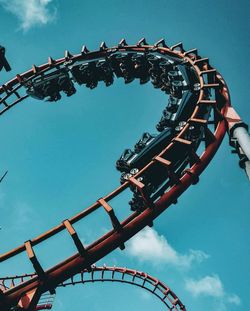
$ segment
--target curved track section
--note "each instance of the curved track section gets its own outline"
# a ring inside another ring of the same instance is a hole
[[[177,99],[182,101],[187,90],[191,93],[192,101],[188,101],[186,105],[187,109],[177,126],[171,126],[173,135],[170,140],[161,146],[157,153],[147,157],[147,161],[133,174],[129,175],[117,189],[99,199],[84,210],[43,234],[0,256],[0,262],[7,260],[23,252],[27,253],[28,258],[34,266],[36,276],[10,289],[2,291],[0,295],[0,309],[4,311],[19,304],[31,310],[36,297],[49,290],[53,291],[58,285],[97,261],[118,247],[124,250],[125,242],[147,225],[152,226],[153,220],[157,217],[173,203],[177,203],[177,198],[191,185],[197,183],[200,175],[209,163],[218,149],[227,129],[227,125],[224,117],[230,105],[230,101],[228,89],[222,77],[210,64],[208,59],[200,57],[196,49],[185,51],[181,43],[169,47],[163,39],[150,46],[143,38],[135,45],[128,45],[124,39],[116,47],[108,48],[103,42],[98,51],[90,52],[84,46],[80,54],[73,55],[66,51],[65,57],[57,60],[49,59],[48,63],[38,66],[33,65],[32,69],[22,74],[18,75],[12,80],[0,87],[0,114],[4,113],[14,106],[30,96],[51,101],[60,100],[62,91],[68,96],[74,95],[75,91],[73,82],[85,85],[90,88],[94,88],[102,80],[108,86],[113,83],[108,72],[110,65],[115,75],[124,79],[127,84],[137,77],[142,85],[150,80],[155,87]],[[35,246],[64,230],[69,233],[77,249],[77,253],[45,271],[42,267],[35,253]],[[100,208],[104,208],[114,228],[85,248],[72,225]],[[118,219],[114,210],[109,202],[127,188],[131,189],[133,195],[140,199],[140,208],[135,208],[129,217],[123,220]],[[169,64],[175,67],[176,72],[172,74],[184,83],[172,83],[168,73],[168,81],[164,77],[164,71]],[[130,62],[131,57],[146,59],[146,67],[150,62],[150,68],[146,73],[146,79],[137,61]],[[102,77],[99,71],[98,79],[94,79],[89,66],[93,66],[94,61],[96,69],[102,67]],[[87,72],[87,79],[76,71],[81,68]],[[56,92],[50,82],[58,74],[56,82]],[[155,180],[155,176],[161,176],[161,180]],[[159,61],[165,69],[159,68]],[[155,182],[157,188],[151,189]],[[67,85],[63,82],[66,75]],[[192,78],[187,78],[189,72]],[[130,75],[132,69],[133,75]]]
[[[173,291],[165,284],[158,279],[147,274],[147,273],[124,267],[120,267],[112,266],[114,267],[103,266],[97,267],[93,264],[90,271],[84,270],[57,286],[60,287],[65,287],[78,284],[94,283],[99,282],[118,282],[133,285],[147,290],[161,300],[168,310],[187,310],[183,304]],[[34,277],[34,273],[29,275],[18,276],[12,277],[0,278],[0,288],[7,289],[21,283],[26,279],[30,279]],[[53,305],[54,296],[49,293],[44,293],[41,297],[37,305],[36,310],[42,310],[51,309]]]

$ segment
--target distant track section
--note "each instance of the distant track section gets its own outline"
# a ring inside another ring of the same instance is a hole
[[[128,284],[143,288],[151,293],[161,300],[168,310],[182,310],[186,311],[186,308],[177,296],[169,287],[158,279],[147,274],[147,273],[124,267],[118,267],[114,266],[110,267],[105,265],[98,267],[92,264],[91,271],[84,270],[57,286],[60,287],[66,287],[79,284],[102,282],[116,282]],[[52,308],[55,295],[48,292],[42,295],[37,305],[36,310],[44,310]],[[6,289],[6,286],[13,286],[13,284],[22,283],[25,278],[31,278],[35,276],[33,274],[29,275],[19,276],[0,279],[0,288],[2,287]]]

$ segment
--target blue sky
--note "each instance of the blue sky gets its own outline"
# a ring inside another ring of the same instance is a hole
[[[115,169],[115,162],[125,148],[133,146],[144,131],[155,132],[154,128],[167,101],[166,97],[150,85],[139,86],[138,81],[128,85],[117,79],[113,86],[108,89],[102,85],[93,91],[79,87],[76,95],[52,104],[29,99],[2,116],[0,127],[0,138],[2,149],[0,156],[0,172],[10,170],[0,188],[0,238],[0,253],[5,252],[55,225],[79,211],[117,186],[119,182],[119,174]],[[228,84],[233,104],[246,123],[250,124],[249,91],[249,65],[250,41],[249,1],[182,1],[163,0],[107,1],[11,0],[0,0],[0,44],[6,46],[8,58],[13,69],[10,73],[1,72],[1,83],[30,68],[32,64],[43,64],[49,55],[55,58],[63,56],[65,49],[77,54],[84,43],[91,50],[97,49],[101,41],[106,41],[108,46],[113,46],[125,37],[129,43],[136,43],[142,36],[152,43],[163,37],[170,44],[182,41],[186,49],[197,47],[201,55],[210,58],[212,65],[220,71]],[[189,310],[250,310],[249,295],[250,280],[249,263],[250,259],[249,234],[249,183],[243,171],[239,169],[235,155],[231,155],[227,136],[223,144],[197,186],[190,188],[180,199],[177,205],[173,206],[156,221],[153,230],[147,229],[128,243],[126,251],[122,252],[118,250],[103,259],[100,264],[127,266],[151,273],[169,285],[183,301]],[[58,290],[54,311],[84,308],[95,311],[112,309],[119,310],[164,310],[163,306],[155,298],[129,286],[100,284]],[[75,251],[66,233],[35,249],[45,269],[70,255]],[[95,216],[80,224],[75,226],[84,242],[89,243],[110,228],[104,212],[97,212]],[[31,272],[32,268],[24,254],[11,262],[0,264],[0,275]],[[112,203],[120,217],[128,214],[127,195]],[[139,248],[133,247],[137,241],[141,244]],[[58,245],[64,245],[59,252]]]

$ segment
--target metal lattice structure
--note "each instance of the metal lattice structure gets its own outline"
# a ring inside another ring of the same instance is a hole
[[[77,274],[66,281],[58,285],[58,287],[66,287],[74,285],[102,282],[121,283],[133,285],[144,289],[158,298],[165,306],[167,310],[187,310],[183,304],[173,291],[165,284],[158,279],[147,274],[147,273],[124,267],[117,267],[115,266],[109,267],[105,265],[103,266],[97,267],[93,265],[90,272],[86,269]],[[28,275],[0,278],[0,288],[5,290],[18,285],[24,282],[24,280],[32,279],[35,275],[33,273]],[[41,296],[35,310],[48,310],[52,308],[54,299],[54,295],[47,292]]]
[[[147,160],[146,164],[126,180],[116,189],[101,198],[75,216],[65,220],[60,224],[41,235],[0,256],[1,263],[25,251],[35,270],[35,274],[10,288],[3,289],[0,293],[0,310],[6,311],[17,305],[27,310],[34,310],[42,294],[48,291],[53,293],[54,289],[85,269],[91,270],[91,265],[118,247],[122,250],[125,248],[125,242],[146,226],[153,226],[153,220],[168,208],[171,204],[176,203],[179,196],[190,186],[196,184],[199,180],[199,176],[205,169],[217,151],[228,128],[227,115],[231,108],[229,92],[226,84],[219,72],[211,66],[208,58],[201,57],[196,49],[185,51],[182,42],[169,47],[163,39],[153,45],[149,45],[144,38],[135,45],[128,45],[124,39],[116,47],[108,48],[103,42],[99,50],[91,52],[84,46],[80,54],[73,55],[66,50],[65,57],[55,60],[50,57],[47,63],[40,66],[33,65],[31,70],[17,76],[0,87],[0,116],[16,105],[24,101],[35,88],[34,81],[42,81],[54,72],[70,74],[73,65],[83,66],[92,62],[106,62],[111,69],[110,64],[112,58],[119,59],[119,67],[114,74],[118,77],[117,70],[122,68],[120,75],[128,83],[134,80],[126,72],[126,66],[121,66],[123,56],[128,57],[134,55],[140,57],[151,55],[154,59],[168,62],[191,73],[191,81],[182,86],[192,93],[192,101],[188,103],[184,121],[169,142],[161,148],[160,152]],[[45,271],[41,265],[35,251],[35,246],[63,231],[67,231],[76,247],[77,253]],[[104,208],[114,228],[86,247],[82,243],[73,225],[100,208]],[[116,212],[112,207],[111,200],[129,188],[140,196],[143,209],[133,211],[128,218],[121,220],[117,218]],[[149,191],[148,184],[140,178],[148,172],[150,176],[163,175],[162,186],[153,193]],[[169,90],[164,81],[162,74],[159,76],[151,74],[150,79],[154,86],[160,89],[168,94]],[[98,82],[104,81],[108,87],[111,83],[103,78],[95,83],[85,83],[87,87],[94,88]],[[178,97],[178,84],[171,86],[171,93]],[[48,99],[52,101],[60,99],[61,95],[59,91]],[[135,76],[141,83],[148,82],[143,80],[140,72],[136,71]],[[73,95],[74,89],[70,93],[61,88],[60,91],[65,91],[68,96]],[[194,129],[197,137],[192,140]],[[234,122],[240,122],[239,118],[235,118]]]

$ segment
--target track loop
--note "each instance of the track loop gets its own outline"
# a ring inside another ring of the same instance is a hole
[[[146,157],[142,162],[136,173],[123,181],[121,186],[95,202],[84,210],[43,234],[0,256],[0,263],[25,251],[33,264],[36,275],[18,285],[13,284],[12,288],[2,290],[0,297],[0,309],[5,311],[18,304],[23,294],[33,292],[38,290],[42,293],[57,287],[61,283],[78,273],[118,247],[124,250],[124,243],[144,227],[153,224],[153,220],[157,217],[173,203],[177,202],[178,197],[191,185],[197,183],[199,176],[209,163],[219,147],[226,131],[226,124],[224,118],[225,112],[230,105],[229,91],[223,79],[211,65],[207,58],[201,58],[196,49],[185,51],[181,43],[175,44],[170,49],[162,39],[154,45],[147,45],[145,39],[140,40],[137,45],[130,45],[123,39],[117,46],[109,48],[103,43],[98,51],[91,52],[84,46],[80,54],[73,55],[67,51],[64,58],[54,60],[50,57],[48,63],[40,66],[33,66],[31,70],[17,76],[12,80],[0,87],[0,115],[30,96],[51,101],[56,101],[60,99],[62,94],[69,96],[73,95],[76,90],[74,85],[77,83],[93,89],[102,81],[109,87],[113,82],[114,76],[124,79],[126,84],[138,79],[142,85],[150,80],[154,87],[159,89],[170,96],[169,109],[176,105],[183,108],[177,123],[170,120],[168,112],[164,110],[162,118],[157,126],[158,130],[163,132],[156,137],[163,137],[168,130],[170,134],[156,153]],[[44,272],[32,248],[64,230],[68,231],[77,249],[77,253]],[[81,243],[72,225],[100,208],[104,208],[114,228],[85,248]],[[128,188],[132,190],[131,208],[134,212],[126,219],[122,220],[118,219],[110,201]],[[94,75],[97,69],[99,75]],[[140,67],[139,62],[145,64]],[[168,70],[173,66],[175,70]]]
[[[112,266],[110,267],[105,265],[97,267],[93,264],[90,271],[84,270],[72,277],[66,281],[58,285],[58,287],[66,287],[79,284],[84,284],[102,282],[122,283],[127,284],[133,285],[144,289],[151,293],[159,299],[166,306],[167,310],[187,310],[183,304],[173,291],[165,284],[159,280],[143,272],[132,269],[121,267]],[[52,308],[55,295],[48,292],[45,292],[41,297],[35,310],[44,310]],[[33,274],[29,275],[19,276],[0,279],[1,283],[12,284],[21,284],[25,279],[34,277],[36,275]]]

